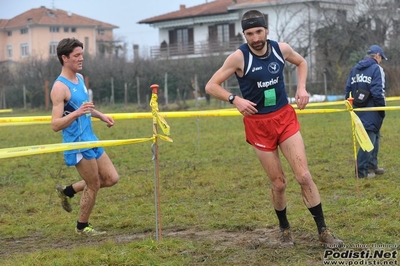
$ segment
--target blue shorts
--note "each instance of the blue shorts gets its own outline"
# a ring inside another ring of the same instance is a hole
[[[89,149],[78,153],[64,154],[64,159],[67,166],[74,166],[77,164],[84,158],[87,160],[93,159],[97,159],[101,157],[101,156],[104,152],[104,148],[102,147],[97,147],[95,148]]]

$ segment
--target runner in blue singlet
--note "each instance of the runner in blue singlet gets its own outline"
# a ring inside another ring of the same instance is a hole
[[[61,73],[54,83],[51,92],[51,99],[53,104],[51,125],[54,132],[62,131],[63,143],[75,142],[96,141],[98,140],[92,129],[91,117],[98,118],[110,127],[114,126],[114,121],[111,117],[104,114],[94,108],[94,104],[88,101],[88,92],[85,85],[83,77],[78,72],[82,70],[83,54],[83,44],[78,40],[74,38],[67,38],[60,41],[57,47],[57,55],[62,67]],[[95,203],[96,196],[100,188],[113,186],[118,182],[119,178],[118,174],[112,162],[102,147],[79,149],[64,151],[64,157],[65,161],[68,166],[75,166],[82,179],[82,180],[67,186],[57,186],[56,191],[61,200],[62,207],[68,212],[72,211],[70,200],[75,194],[82,191],[79,215],[77,222],[76,233],[91,236],[103,234],[106,232],[96,230],[89,224],[89,218]]]

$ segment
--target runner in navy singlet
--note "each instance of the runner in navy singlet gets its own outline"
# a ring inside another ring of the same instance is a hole
[[[290,165],[297,181],[301,187],[303,201],[314,218],[318,230],[320,245],[335,247],[343,246],[343,241],[335,237],[325,224],[319,191],[309,171],[303,140],[300,131],[300,126],[294,109],[288,102],[285,88],[283,72],[286,60],[296,66],[297,76],[297,90],[295,96],[297,106],[300,110],[305,108],[309,100],[309,96],[306,90],[307,68],[307,63],[305,59],[291,48],[288,44],[267,39],[268,30],[264,16],[261,12],[252,9],[243,15],[241,23],[246,42],[227,58],[222,66],[210,79],[206,86],[207,93],[221,100],[228,101],[235,106],[243,116],[246,137],[246,141],[252,145],[265,172],[272,184],[271,193],[272,202],[279,221],[280,231],[280,247],[294,247],[289,223],[286,215],[287,203],[285,191],[287,184],[279,154],[278,146]],[[230,93],[221,86],[231,75],[235,75],[238,81],[242,97]]]

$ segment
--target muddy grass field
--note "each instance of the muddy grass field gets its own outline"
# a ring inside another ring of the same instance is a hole
[[[324,249],[318,245],[315,222],[302,202],[300,189],[287,165],[285,169],[288,180],[288,215],[296,245],[291,249],[277,249],[277,219],[269,199],[269,184],[251,147],[245,142],[241,117],[168,118],[173,143],[159,141],[159,166],[162,238],[157,241],[155,228],[154,167],[150,142],[105,148],[120,174],[120,182],[113,187],[100,190],[90,221],[94,227],[109,232],[104,236],[88,238],[76,235],[74,229],[79,209],[79,194],[72,199],[73,211],[69,214],[62,209],[54,188],[60,184],[67,185],[80,179],[75,169],[65,167],[61,153],[55,153],[6,159],[1,159],[0,188],[0,265],[324,265]],[[400,204],[398,175],[399,141],[399,114],[388,111],[382,131],[380,166],[385,168],[385,174],[374,179],[358,180],[354,179],[354,155],[350,116],[346,113],[299,115],[311,173],[320,191],[328,227],[353,250],[376,250],[372,244],[385,244],[385,251],[397,251],[399,243],[399,214]],[[1,148],[60,142],[61,136],[51,130],[50,125],[2,127],[0,142]],[[147,119],[117,120],[116,125],[109,129],[100,122],[94,122],[95,131],[101,140],[125,139],[151,137],[152,121]],[[353,248],[364,244],[364,249]],[[392,261],[398,258],[385,258]]]

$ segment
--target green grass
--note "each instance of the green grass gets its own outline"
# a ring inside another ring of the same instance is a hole
[[[155,241],[154,164],[152,160],[151,142],[105,148],[122,177],[116,186],[100,190],[90,222],[97,228],[108,231],[108,235],[97,238],[83,238],[73,233],[78,213],[79,194],[72,199],[73,213],[63,211],[54,189],[57,184],[69,184],[81,179],[75,169],[66,167],[61,153],[56,153],[5,159],[1,159],[0,188],[0,265],[313,265],[322,265],[323,250],[318,244],[315,224],[309,212],[302,202],[300,188],[283,158],[287,179],[288,214],[296,244],[294,249],[286,250],[276,249],[277,219],[269,199],[269,183],[250,145],[245,142],[242,119],[238,117],[167,118],[171,131],[172,143],[159,140],[160,191],[162,224],[162,241]],[[310,170],[321,194],[327,224],[347,245],[362,244],[399,244],[399,218],[400,200],[397,170],[399,154],[399,115],[397,111],[388,112],[382,131],[380,165],[387,173],[374,179],[357,181],[354,177],[354,153],[350,117],[348,113],[336,113],[299,115],[301,130],[306,146]],[[53,143],[60,143],[60,133],[54,133],[48,125],[1,127],[0,148]],[[98,136],[101,140],[143,138],[152,136],[152,119],[116,120],[116,125],[110,129],[100,122],[93,123]],[[49,115],[44,112],[24,115]]]

